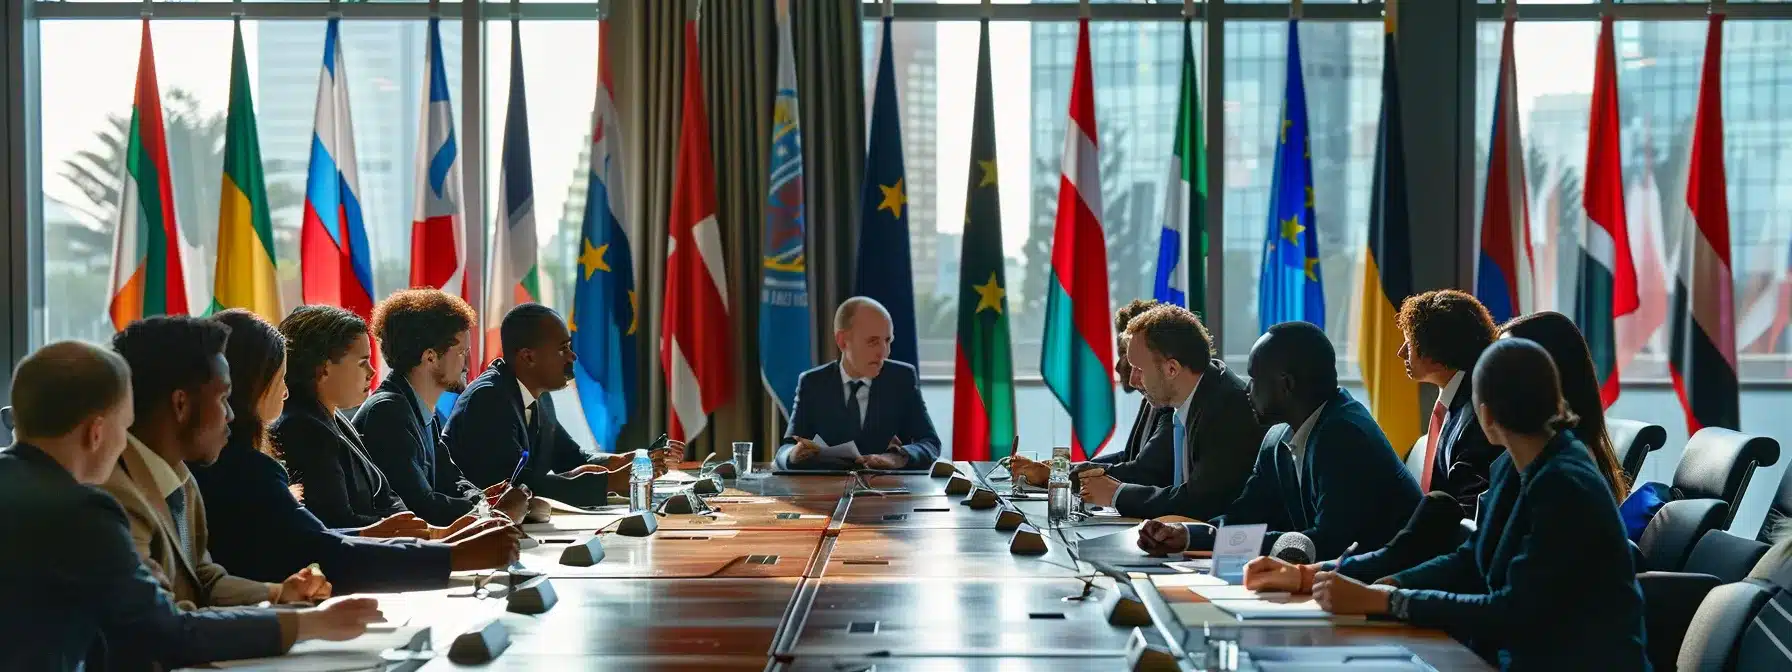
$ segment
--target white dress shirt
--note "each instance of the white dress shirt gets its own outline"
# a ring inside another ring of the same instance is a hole
[[[1298,482],[1303,476],[1303,460],[1307,450],[1308,438],[1318,419],[1329,402],[1314,410],[1296,430],[1290,439],[1290,446],[1293,452],[1294,462],[1294,472]]]
[[[533,413],[532,406],[536,403],[536,398],[524,384],[519,379],[518,383],[525,412],[525,423],[533,423]]]
[[[164,500],[191,480],[191,473],[183,463],[176,463],[180,466],[172,465],[155,453],[145,444],[132,435],[127,434],[128,446],[134,450],[147,466],[151,480],[157,488],[156,496]]]
[[[1441,390],[1436,403],[1445,408],[1446,418],[1454,399],[1466,377],[1466,372],[1458,371],[1452,377],[1448,384]],[[1443,448],[1441,429],[1438,441],[1439,449]],[[1428,456],[1429,459],[1436,456]],[[1429,464],[1425,467],[1429,470]]]
[[[859,415],[859,426],[862,427],[868,412],[868,401],[870,388],[874,378],[855,378],[849,375],[843,362],[839,368],[844,389],[843,402],[849,405],[853,402],[853,391],[850,383],[857,381],[864,383],[858,390],[857,394]]]

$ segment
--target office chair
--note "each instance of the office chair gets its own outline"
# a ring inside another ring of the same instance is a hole
[[[1727,529],[1734,517],[1734,510],[1758,467],[1771,466],[1777,462],[1780,450],[1777,441],[1771,438],[1746,434],[1722,428],[1706,427],[1689,438],[1671,484],[1675,500],[1718,499],[1729,505],[1718,528]]]
[[[1635,483],[1649,453],[1656,451],[1664,446],[1666,438],[1665,428],[1659,425],[1639,421],[1608,417],[1605,422],[1619,462],[1629,482]]]
[[[1762,560],[1745,580],[1716,587],[1703,599],[1687,626],[1676,659],[1663,669],[1700,672],[1771,670],[1785,669],[1792,655],[1787,655],[1783,636],[1790,620],[1785,615],[1792,612],[1792,563],[1786,562],[1787,554],[1780,552]],[[1655,636],[1655,631],[1652,627],[1648,635]]]
[[[1792,469],[1782,477],[1775,494],[1770,503],[1769,509],[1757,535],[1757,541],[1770,544],[1781,538],[1792,537]]]

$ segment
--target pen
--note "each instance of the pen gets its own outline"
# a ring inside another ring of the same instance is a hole
[[[1342,560],[1350,556],[1353,551],[1357,548],[1358,543],[1353,541],[1346,548],[1332,564],[1333,564],[1334,569],[1341,564]]]

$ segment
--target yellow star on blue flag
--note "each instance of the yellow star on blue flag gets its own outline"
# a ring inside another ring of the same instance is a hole
[[[1310,157],[1308,113],[1301,67],[1297,19],[1288,23],[1287,71],[1282,113],[1275,121],[1279,134],[1265,235],[1266,244],[1261,266],[1258,296],[1258,317],[1261,330],[1286,321],[1305,321],[1325,326],[1324,295],[1314,202],[1314,183]]]

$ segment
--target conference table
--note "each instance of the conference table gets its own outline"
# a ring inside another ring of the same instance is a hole
[[[557,602],[541,614],[511,613],[503,596],[505,572],[458,574],[448,589],[377,596],[390,622],[349,643],[303,642],[286,657],[219,665],[274,670],[460,668],[451,654],[457,636],[474,629],[503,630],[507,644],[481,669],[626,670],[997,670],[1208,669],[1222,647],[1398,646],[1437,670],[1491,669],[1446,634],[1389,622],[1245,623],[1216,610],[1162,567],[1167,558],[1150,558],[1130,545],[1132,520],[1094,518],[1054,528],[1041,496],[1015,492],[988,463],[957,462],[955,472],[1001,495],[998,507],[972,508],[961,494],[947,494],[949,479],[924,473],[800,475],[762,472],[726,482],[722,493],[704,498],[711,510],[695,514],[654,514],[658,529],[643,537],[618,532],[627,508],[558,509],[548,522],[523,526],[530,539],[518,564],[547,578]],[[1019,554],[1009,549],[1017,533],[995,528],[1003,510],[1025,516],[1020,534],[1038,531],[1045,551]],[[560,562],[566,548],[594,538],[602,545],[602,559],[582,568]],[[1112,613],[1126,600],[1148,616],[1141,624],[1117,625]],[[1095,571],[1093,557],[1107,566],[1144,570],[1124,575]]]

